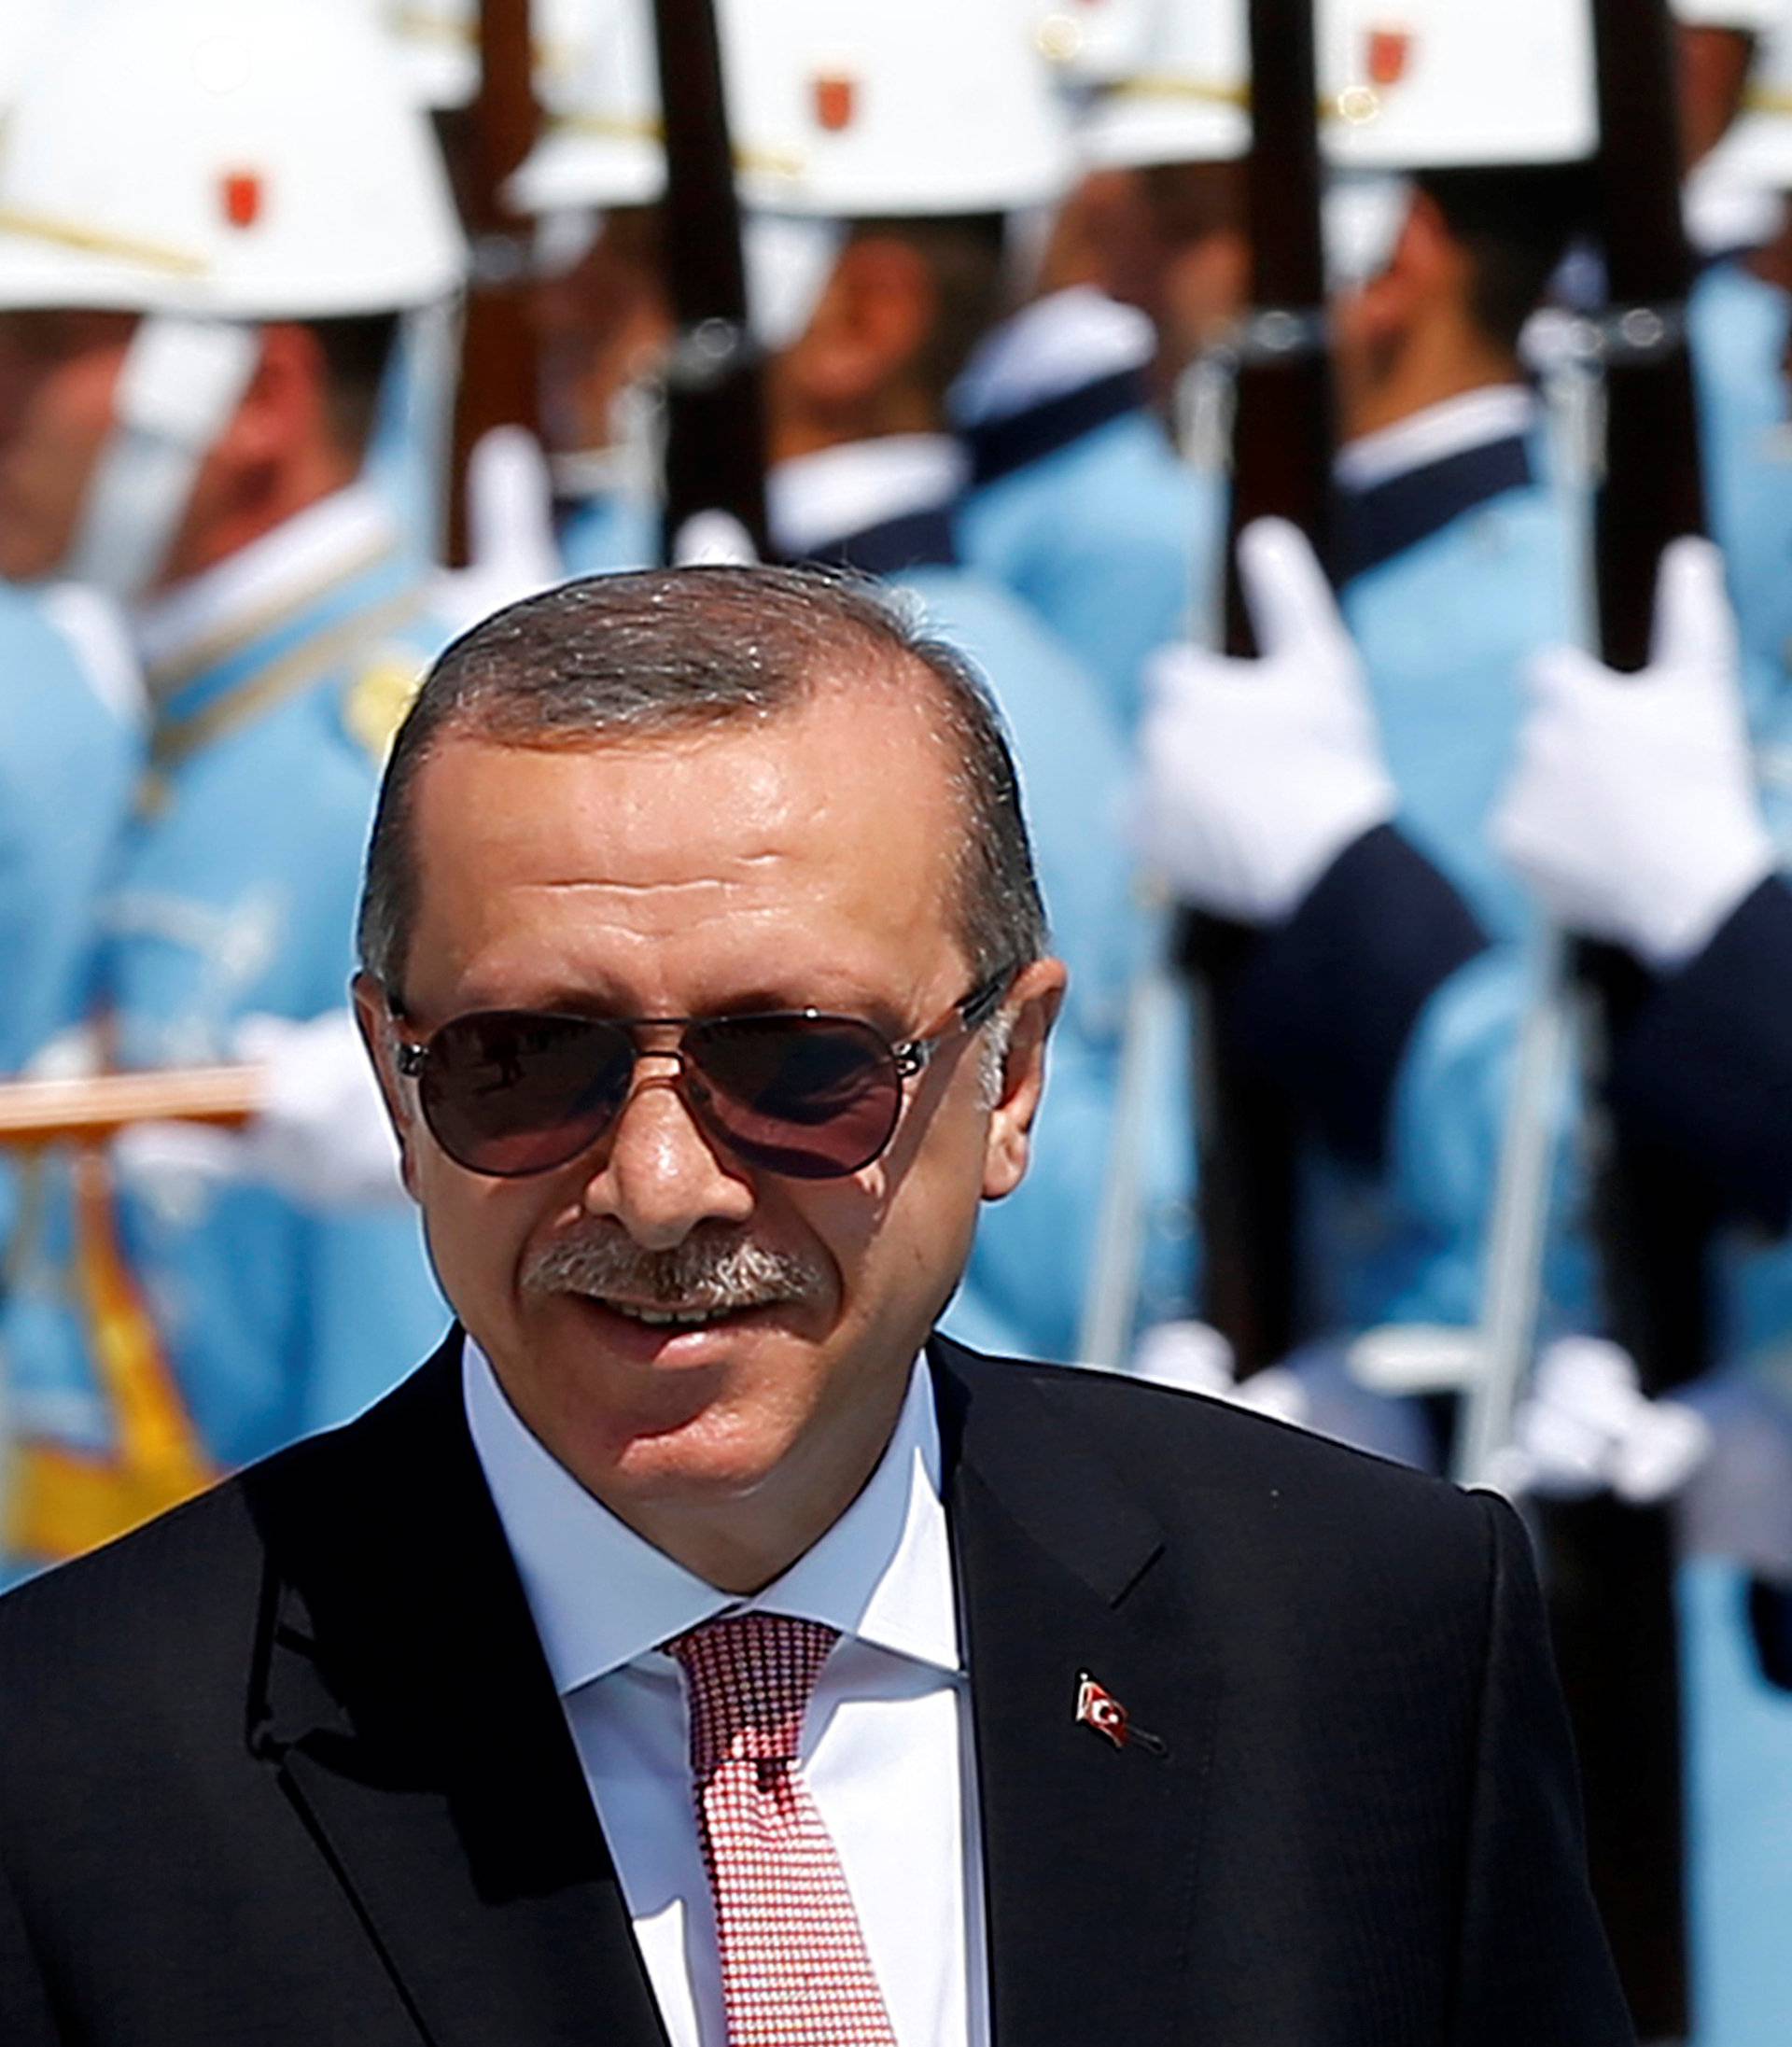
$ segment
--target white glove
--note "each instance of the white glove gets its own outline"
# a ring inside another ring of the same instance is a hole
[[[1745,1370],[1719,1369],[1679,1392],[1678,1397],[1701,1416],[1713,1432],[1713,1451],[1675,1499],[1677,1533],[1685,1553],[1723,1558],[1779,1583],[1792,1582],[1792,1405],[1768,1382],[1758,1382]]]
[[[1650,665],[1636,676],[1618,675],[1579,650],[1555,647],[1535,656],[1526,674],[1533,705],[1520,736],[1517,764],[1492,820],[1492,838],[1559,924],[1579,935],[1620,943],[1659,972],[1683,964],[1707,944],[1726,917],[1777,864],[1757,798],[1739,682],[1736,630],[1724,590],[1721,554],[1707,541],[1683,539],[1663,551]]]
[[[267,1181],[301,1206],[333,1208],[405,1199],[398,1148],[372,1067],[350,1011],[343,1007],[301,1023],[269,1016],[246,1017],[236,1034],[236,1056],[263,1069],[266,1089],[263,1108],[240,1139],[248,1173]]]
[[[1669,1398],[1651,1400],[1641,1392],[1633,1361],[1620,1346],[1602,1339],[1570,1336],[1548,1344],[1539,1360],[1531,1391],[1515,1416],[1513,1442],[1497,1458],[1492,1480],[1501,1492],[1577,1499],[1608,1490],[1630,1505],[1650,1505],[1668,1499],[1687,1483],[1711,1453],[1714,1438],[1709,1422],[1689,1406]]]
[[[1180,1319],[1153,1324],[1140,1337],[1127,1369],[1127,1375],[1179,1390],[1228,1398],[1234,1388],[1234,1359],[1230,1343],[1215,1327],[1196,1319]]]
[[[260,1070],[264,1088],[261,1110],[242,1131],[229,1131],[183,1123],[147,1123],[120,1135],[114,1149],[121,1171],[160,1189],[163,1199],[179,1199],[180,1190],[213,1182],[255,1182],[271,1185],[298,1206],[327,1212],[404,1200],[399,1154],[374,1075],[350,1012],[344,1008],[301,1022],[267,1016],[246,1017],[238,1030],[233,1050],[239,1059]]]
[[[469,567],[440,572],[432,587],[433,603],[453,628],[465,631],[499,609],[567,580],[553,520],[553,488],[548,462],[537,439],[523,427],[508,426],[492,428],[472,447],[468,463],[467,498]]]
[[[751,539],[742,523],[726,512],[712,510],[697,512],[684,522],[674,538],[671,550],[674,566],[681,568],[703,566],[754,566],[759,559]]]
[[[1242,1381],[1236,1381],[1234,1355],[1228,1340],[1211,1325],[1196,1320],[1175,1320],[1153,1325],[1141,1336],[1128,1367],[1128,1375],[1180,1391],[1204,1395],[1295,1424],[1305,1423],[1307,1400],[1296,1376],[1285,1367],[1276,1367],[1257,1372]]]
[[[1184,645],[1163,650],[1146,668],[1147,708],[1142,724],[1141,850],[1181,898],[1198,908],[1252,924],[1284,920],[1345,846],[1393,815],[1398,798],[1385,764],[1359,656],[1305,536],[1286,521],[1260,520],[1245,529],[1239,541],[1240,574],[1263,658],[1240,661]]]

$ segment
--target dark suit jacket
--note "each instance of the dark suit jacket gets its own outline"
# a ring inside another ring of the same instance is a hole
[[[993,1362],[941,1341],[932,1350],[972,1686],[987,1869],[994,2033],[1000,2047],[1198,2042],[1200,2047],[1615,2047],[1631,2037],[1583,1878],[1574,1774],[1522,1529],[1506,1508],[1221,1405],[1099,1376]],[[0,2039],[9,2047],[646,2047],[663,2038],[618,1883],[464,1423],[455,1341],[361,1421],[281,1454],[147,1529],[0,1601]],[[1085,1670],[1155,1739],[1117,1748],[1072,1715]]]

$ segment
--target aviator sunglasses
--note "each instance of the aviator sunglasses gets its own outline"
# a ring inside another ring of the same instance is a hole
[[[554,1170],[598,1142],[614,1127],[631,1093],[637,1058],[669,1058],[679,1062],[682,1096],[707,1135],[744,1162],[780,1175],[815,1180],[849,1175],[871,1164],[888,1146],[900,1121],[905,1080],[922,1072],[942,1045],[975,1031],[993,1013],[1017,971],[1010,967],[989,977],[955,1003],[945,1025],[895,1045],[865,1020],[810,1009],[696,1017],[609,1017],[532,1011],[478,1011],[449,1020],[421,1041],[399,1042],[398,1070],[417,1083],[421,1114],[437,1143],[459,1166],[489,1177],[521,1177]],[[642,1031],[673,1042],[640,1045]]]

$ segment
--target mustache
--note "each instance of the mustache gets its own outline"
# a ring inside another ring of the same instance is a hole
[[[826,1272],[813,1256],[775,1250],[740,1235],[698,1232],[664,1253],[646,1250],[616,1232],[557,1239],[530,1257],[520,1275],[525,1295],[538,1296],[567,1292],[617,1297],[657,1307],[721,1312],[817,1297],[826,1285]]]

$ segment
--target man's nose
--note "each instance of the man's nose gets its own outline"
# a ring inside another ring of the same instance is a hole
[[[644,1250],[670,1250],[705,1222],[743,1223],[752,1215],[756,1194],[747,1171],[726,1157],[707,1138],[685,1098],[675,1062],[645,1053],[637,1065],[632,1091],[585,1186],[582,1200],[587,1213],[618,1222]]]

